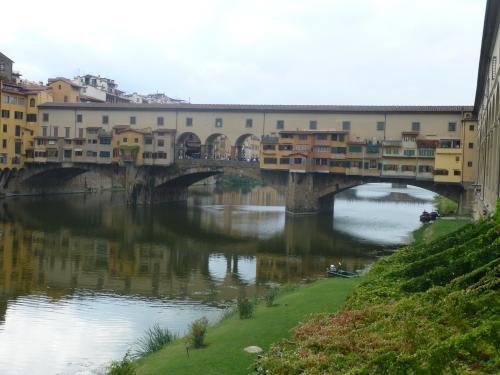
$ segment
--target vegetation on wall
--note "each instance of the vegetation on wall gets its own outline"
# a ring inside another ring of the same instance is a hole
[[[458,210],[458,204],[450,199],[439,195],[434,198],[434,203],[438,212],[441,216],[447,216],[456,214]]]
[[[500,297],[498,291],[500,284],[500,203],[495,217],[469,224],[450,234],[430,243],[417,244],[404,248],[387,259],[379,261],[349,299],[341,313],[315,315],[306,322],[295,329],[293,339],[281,342],[273,346],[257,365],[264,374],[411,374],[500,373]]]
[[[257,186],[261,186],[261,182],[257,180],[247,176],[222,176],[216,179],[216,185],[217,189],[222,190],[234,190],[245,189],[249,190],[250,189]]]

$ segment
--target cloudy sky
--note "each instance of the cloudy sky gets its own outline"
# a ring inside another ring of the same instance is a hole
[[[338,104],[473,104],[485,6],[486,0],[283,0],[125,1],[88,0],[84,2],[24,0],[17,16],[2,17],[2,31],[0,35],[0,51],[15,60],[15,68],[30,80],[45,81],[50,77],[59,76],[73,77],[78,74],[99,74],[116,80],[123,91],[144,93],[161,92],[197,103]]]

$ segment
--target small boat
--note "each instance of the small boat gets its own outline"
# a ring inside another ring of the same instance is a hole
[[[343,270],[338,270],[327,269],[327,273],[328,277],[337,277],[348,278],[357,277],[358,275],[359,274]]]

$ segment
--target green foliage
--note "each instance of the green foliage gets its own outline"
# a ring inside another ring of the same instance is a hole
[[[269,288],[266,292],[264,296],[264,299],[267,307],[271,307],[274,305],[274,301],[278,293],[278,288]]]
[[[122,360],[118,361],[113,361],[109,367],[108,370],[107,375],[135,375],[136,373],[136,368],[133,362],[132,361],[129,353],[127,353],[123,358]]]
[[[252,317],[253,315],[254,307],[254,303],[247,298],[245,297],[239,297],[237,303],[239,314],[240,319],[248,319]]]
[[[139,339],[138,343],[138,347],[134,354],[134,358],[140,358],[157,351],[161,349],[166,345],[172,342],[176,337],[176,335],[172,333],[167,329],[160,327],[158,323],[157,323],[148,329],[143,337]]]
[[[204,346],[204,341],[208,326],[208,321],[206,317],[196,320],[190,324],[190,331],[187,337],[187,342],[190,347],[196,348],[200,348]]]
[[[456,213],[458,209],[458,204],[450,199],[439,195],[434,198],[434,202],[436,206],[438,213],[442,216],[447,216],[456,214]]]
[[[498,211],[494,217],[466,225],[460,229],[434,241],[405,247],[390,257],[377,263],[349,299],[341,313],[316,315],[295,329],[293,339],[275,344],[258,364],[265,373],[274,374],[446,374],[465,373],[484,374],[500,372],[500,296],[498,292],[500,285],[500,215]]]
[[[216,185],[217,189],[224,191],[230,191],[242,189],[245,190],[249,190],[254,187],[261,185],[261,182],[247,176],[220,176],[216,181]]]

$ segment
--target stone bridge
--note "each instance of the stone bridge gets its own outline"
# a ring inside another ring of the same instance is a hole
[[[414,185],[434,192],[447,197],[459,203],[461,213],[470,212],[474,192],[460,184],[441,184],[431,181],[411,179],[364,176],[353,176],[328,173],[291,173],[287,171],[266,170],[260,169],[258,163],[221,160],[192,159],[190,160],[178,160],[172,166],[145,166],[73,163],[55,163],[40,165],[32,165],[17,171],[2,171],[0,175],[0,192],[10,195],[35,194],[45,194],[98,191],[115,189],[126,190],[127,204],[151,204],[159,202],[182,202],[187,200],[187,192],[190,185],[212,176],[221,175],[247,176],[259,180],[285,194],[287,212],[295,214],[304,214],[325,211],[332,212],[335,194],[350,188],[371,182],[387,182]]]

